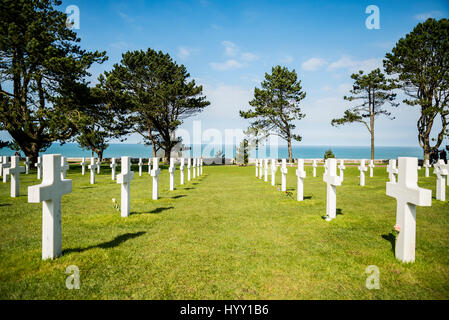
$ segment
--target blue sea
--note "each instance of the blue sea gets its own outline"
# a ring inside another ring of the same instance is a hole
[[[331,149],[337,158],[352,159],[363,159],[370,158],[370,146],[292,146],[293,158],[322,158],[326,150]],[[134,158],[148,158],[153,156],[151,146],[147,146],[142,144],[111,144],[105,151],[103,157],[106,158],[126,156],[130,156]],[[421,148],[417,147],[385,146],[377,146],[375,149],[375,159],[390,159],[400,157],[412,157],[423,158],[423,152]],[[230,158],[230,153],[235,158],[236,150],[236,146],[219,146],[201,145],[192,145],[190,151],[184,151],[183,157],[214,157],[218,151],[225,151],[226,158]],[[81,149],[77,144],[69,143],[63,144],[55,143],[42,154],[56,153],[68,157],[91,157],[91,151]],[[288,158],[288,149],[286,145],[281,145],[276,148],[265,147],[267,153],[261,154],[257,154],[261,157],[265,157]],[[14,155],[14,151],[4,148],[0,150],[0,155],[9,156]],[[255,157],[255,151],[250,151],[250,157]]]

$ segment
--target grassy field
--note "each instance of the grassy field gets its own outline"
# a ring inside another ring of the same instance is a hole
[[[63,256],[55,260],[41,261],[41,238],[42,204],[27,204],[27,187],[38,183],[34,169],[29,175],[21,175],[20,198],[9,198],[9,184],[0,183],[0,299],[449,299],[449,202],[435,201],[435,176],[423,178],[424,170],[419,171],[419,186],[434,190],[432,207],[417,207],[417,237],[416,260],[415,264],[403,264],[395,259],[391,231],[395,223],[396,200],[385,195],[385,185],[388,176],[384,167],[375,167],[374,178],[367,176],[365,188],[358,185],[358,171],[355,166],[346,166],[344,184],[337,188],[337,218],[330,222],[324,221],[326,186],[322,179],[323,167],[318,168],[316,178],[312,178],[312,168],[306,165],[305,200],[297,203],[295,168],[289,168],[287,184],[291,197],[279,191],[269,183],[255,178],[255,167],[218,166],[204,167],[204,176],[179,186],[179,169],[176,173],[176,191],[169,191],[168,169],[163,166],[160,179],[160,200],[151,201],[152,179],[146,171],[140,178],[134,165],[135,177],[131,185],[131,216],[123,219],[113,206],[112,198],[120,199],[120,185],[111,180],[110,169],[104,166],[94,185],[89,185],[89,175],[82,176],[80,167],[72,164],[66,178],[73,180],[73,193],[63,196],[62,209]],[[66,267],[76,265],[80,271],[80,290],[66,289]],[[380,271],[380,290],[366,289],[366,267],[376,265]],[[278,169],[276,182],[279,186],[281,177]]]

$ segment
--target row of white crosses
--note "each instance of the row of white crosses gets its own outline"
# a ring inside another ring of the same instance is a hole
[[[42,208],[43,216],[42,241],[42,260],[58,258],[62,253],[61,212],[61,199],[63,195],[72,192],[72,181],[65,178],[65,173],[68,168],[66,158],[62,157],[58,154],[43,155],[41,164],[43,173],[42,183],[38,185],[28,187],[28,202],[33,203],[38,203],[43,202]],[[128,217],[130,214],[130,184],[134,177],[134,173],[131,169],[131,157],[121,157],[121,173],[117,175],[117,183],[121,185],[121,217]],[[11,193],[15,192],[18,196],[18,174],[25,171],[25,167],[19,167],[19,157],[12,157],[11,165],[8,169],[8,175],[11,175],[12,185]],[[158,178],[160,171],[158,158],[153,158],[153,168],[150,172],[153,177],[156,181],[153,185],[153,198],[157,199],[158,185]],[[92,173],[91,179],[95,177],[95,171],[98,165],[92,157],[89,167]],[[194,159],[198,166],[196,166],[198,175],[202,174],[202,159]],[[184,172],[184,159],[181,159],[181,171]],[[112,169],[113,168],[115,172],[116,163],[114,158]],[[174,161],[171,161],[170,168],[174,168]],[[1,163],[6,164],[4,158]],[[191,159],[189,157],[188,165]]]

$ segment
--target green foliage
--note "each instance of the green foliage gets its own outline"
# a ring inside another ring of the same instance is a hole
[[[80,40],[75,33],[66,27],[67,15],[53,8],[56,5],[60,5],[60,1],[44,0],[40,1],[14,0],[1,0],[0,5],[0,130],[7,130],[22,151],[34,161],[40,151],[44,151],[54,140],[64,142],[76,134],[76,123],[79,119],[79,111],[84,104],[78,89],[85,84],[83,79],[89,75],[88,70],[94,62],[102,63],[106,58],[104,52],[89,52],[81,49],[78,44]]]
[[[261,89],[256,87],[254,90],[254,99],[249,102],[252,108],[248,111],[240,110],[240,116],[246,119],[255,119],[251,122],[250,127],[270,134],[273,133],[287,141],[290,147],[292,139],[301,141],[301,136],[293,133],[296,126],[293,121],[300,120],[306,115],[301,112],[299,103],[305,98],[306,94],[302,89],[300,81],[295,70],[290,71],[285,67],[278,66],[272,68],[271,74],[265,73],[265,79],[261,84]],[[289,148],[289,156],[290,162],[292,157],[291,152],[291,148]]]
[[[403,101],[410,106],[419,106],[421,113],[417,122],[418,134],[418,140],[424,151],[425,156],[427,160],[431,149],[438,149],[444,138],[449,119],[449,110],[448,106],[449,98],[449,19],[437,20],[430,18],[423,23],[420,23],[408,34],[397,42],[391,53],[387,53],[384,62],[384,67],[387,73],[396,76],[399,84],[408,98]],[[433,146],[431,146],[431,133],[434,123],[437,119],[441,122],[442,126]]]
[[[239,164],[247,165],[248,163],[248,152],[249,148],[248,141],[247,139],[243,139],[239,147],[236,152],[236,163]]]
[[[145,142],[154,146],[153,152],[159,147],[165,150],[166,157],[169,158],[171,149],[179,142],[179,138],[173,136],[174,131],[187,118],[197,114],[210,104],[202,94],[202,86],[197,86],[194,79],[189,81],[190,76],[184,65],[177,65],[168,54],[150,49],[146,51],[129,51],[123,54],[121,62],[114,65],[113,70],[100,77],[100,88],[106,92],[109,98],[108,102],[116,109],[126,107],[124,112],[129,129],[140,134]]]
[[[396,107],[398,104],[394,102],[397,95],[391,91],[397,87],[393,80],[386,78],[379,68],[378,68],[365,75],[361,69],[358,73],[351,74],[351,77],[354,81],[353,88],[350,92],[353,96],[344,96],[344,99],[348,101],[362,100],[361,104],[351,107],[345,111],[343,117],[331,120],[332,126],[338,126],[350,123],[362,123],[367,129],[371,136],[371,158],[374,159],[374,151],[375,119],[382,114],[392,120],[391,113],[381,107],[387,102],[391,105]]]
[[[329,158],[335,158],[335,156],[330,148],[329,150],[325,151],[324,156],[324,160],[328,159]]]

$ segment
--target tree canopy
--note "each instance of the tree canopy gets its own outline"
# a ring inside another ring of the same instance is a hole
[[[292,159],[292,154],[291,143],[292,139],[298,141],[302,140],[301,136],[293,132],[296,127],[294,120],[301,120],[306,115],[301,112],[299,104],[305,97],[306,93],[302,90],[301,83],[295,70],[290,71],[285,67],[278,66],[272,68],[271,74],[266,73],[260,89],[256,87],[254,90],[254,99],[249,102],[252,108],[248,111],[240,110],[240,116],[246,119],[255,119],[250,123],[250,127],[254,128],[275,134],[288,142],[289,159],[290,163]]]
[[[81,49],[77,43],[81,40],[66,25],[67,15],[57,10],[53,6],[61,5],[61,1],[41,0],[1,0],[0,5],[0,130],[7,130],[22,151],[34,161],[40,151],[44,151],[52,142],[59,141],[63,142],[71,138],[77,133],[76,124],[80,117],[80,111],[83,107],[83,88],[86,84],[85,77],[89,76],[88,69],[94,63],[102,63],[106,58],[105,52],[90,52]]]
[[[378,68],[365,75],[361,69],[358,73],[351,74],[351,78],[354,80],[353,89],[349,91],[353,96],[344,96],[344,99],[348,101],[363,100],[360,104],[349,108],[345,111],[343,117],[331,120],[332,126],[338,126],[350,123],[360,123],[364,125],[370,133],[371,139],[371,159],[375,159],[374,158],[375,119],[382,115],[392,119],[391,114],[387,109],[382,108],[386,102],[393,106],[399,106],[394,101],[397,95],[391,91],[397,87],[394,81],[386,78],[379,68]]]
[[[387,73],[396,76],[399,84],[408,98],[403,101],[410,106],[419,106],[421,113],[417,122],[418,134],[418,141],[424,152],[424,159],[428,159],[431,151],[439,148],[446,134],[449,117],[449,110],[448,106],[449,98],[449,19],[437,20],[430,18],[423,23],[420,23],[408,34],[397,42],[391,52],[386,54],[384,62],[384,67]],[[433,126],[438,118],[441,122],[442,128],[437,134],[434,145],[431,145],[431,134]]]

